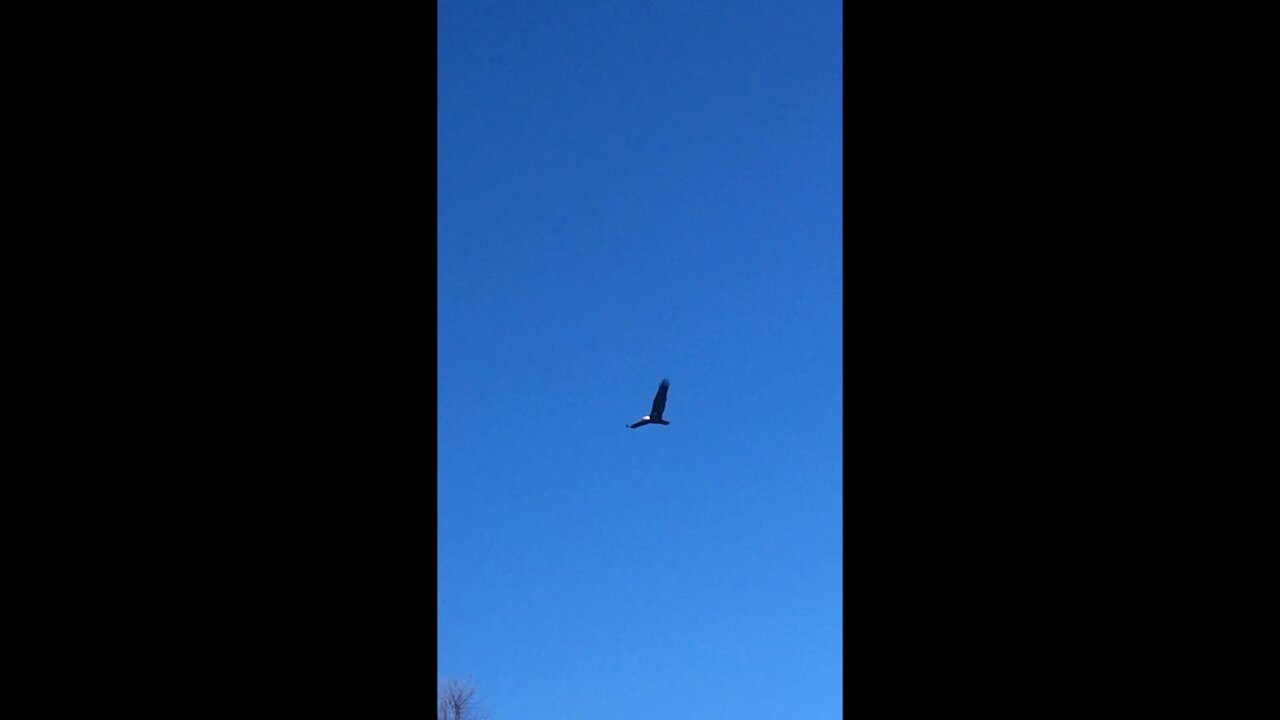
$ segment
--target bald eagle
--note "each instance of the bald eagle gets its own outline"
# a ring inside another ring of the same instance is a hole
[[[665,408],[668,390],[670,383],[666,378],[661,380],[660,385],[655,396],[650,414],[643,417],[633,424],[627,425],[630,428],[637,428],[649,424],[669,425],[670,423],[662,418]]]

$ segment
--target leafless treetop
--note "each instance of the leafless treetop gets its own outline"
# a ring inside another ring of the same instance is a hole
[[[480,710],[476,697],[476,690],[474,686],[454,680],[446,680],[440,687],[438,693],[437,720],[487,720],[488,715]]]

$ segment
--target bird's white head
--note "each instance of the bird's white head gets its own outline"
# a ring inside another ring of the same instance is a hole
[[[650,416],[647,415],[642,417],[643,420],[650,420]]]

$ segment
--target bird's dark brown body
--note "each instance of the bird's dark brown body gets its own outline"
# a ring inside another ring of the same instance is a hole
[[[665,408],[668,390],[670,383],[666,378],[661,380],[659,388],[655,396],[650,414],[643,417],[636,422],[627,426],[630,428],[637,428],[649,424],[669,425],[671,423],[663,419],[663,413]]]

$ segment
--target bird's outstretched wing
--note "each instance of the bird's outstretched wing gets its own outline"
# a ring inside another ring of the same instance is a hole
[[[641,419],[636,422],[636,423],[628,425],[627,427],[632,428],[637,428],[645,425],[650,424],[651,420]]]
[[[668,389],[670,385],[669,381],[665,378],[661,380],[660,385],[654,399],[651,412],[650,417],[656,420],[661,420],[666,404]]]

